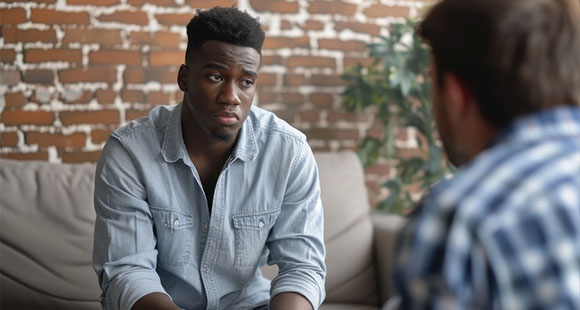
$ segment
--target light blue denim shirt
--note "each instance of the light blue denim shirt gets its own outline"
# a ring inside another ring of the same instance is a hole
[[[306,297],[316,310],[325,298],[324,282],[326,271],[324,262],[323,217],[317,167],[312,153],[303,134],[269,112],[253,106],[241,130],[237,143],[216,184],[211,216],[199,176],[187,153],[182,136],[181,116],[182,104],[173,107],[161,106],[152,110],[148,117],[139,119],[113,132],[105,146],[97,166],[95,189],[96,226],[93,263],[103,292],[101,299],[105,309],[130,309],[137,300],[148,293],[159,292],[168,294],[178,306],[188,309],[248,309],[267,304],[271,296],[284,292],[296,292]],[[266,263],[279,265],[279,274],[272,282],[262,277],[259,267]]]

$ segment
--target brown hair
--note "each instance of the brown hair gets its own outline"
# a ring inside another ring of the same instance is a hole
[[[451,72],[460,78],[472,92],[478,101],[481,113],[488,122],[500,127],[504,127],[517,117],[558,105],[580,105],[580,5],[578,0],[443,0],[436,4],[429,12],[418,28],[419,34],[431,47],[438,70],[439,87],[442,87],[442,75],[446,72]]]

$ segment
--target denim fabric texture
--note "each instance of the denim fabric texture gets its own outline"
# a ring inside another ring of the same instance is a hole
[[[182,136],[181,116],[182,104],[174,106],[162,106],[154,108],[147,117],[138,119],[113,132],[105,146],[97,166],[94,201],[97,214],[93,263],[103,292],[101,300],[106,309],[129,309],[140,297],[153,292],[161,292],[170,296],[177,305],[185,309],[251,309],[267,304],[271,296],[284,292],[295,292],[305,296],[317,309],[325,298],[324,282],[326,273],[323,234],[323,214],[317,168],[313,154],[303,134],[269,112],[253,106],[241,129],[236,146],[219,176],[215,189],[211,215],[199,176],[187,153]],[[266,263],[279,265],[279,274],[271,282],[261,276],[260,266]]]
[[[580,107],[559,107],[518,119],[495,139],[491,146],[466,165],[456,176],[435,186],[410,216],[410,221],[400,236],[396,262],[396,279],[402,299],[402,309],[580,309]]]

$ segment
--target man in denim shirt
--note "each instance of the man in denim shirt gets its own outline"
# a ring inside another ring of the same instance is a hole
[[[178,84],[184,95],[183,102],[174,107],[163,106],[153,109],[149,115],[113,132],[99,160],[95,183],[95,206],[97,214],[94,251],[94,266],[103,292],[101,301],[105,309],[317,309],[325,298],[324,283],[326,271],[324,262],[323,217],[316,163],[304,135],[274,115],[252,105],[261,57],[264,33],[256,20],[234,8],[215,8],[198,14],[187,26],[188,43],[185,61],[178,72]],[[266,263],[279,266],[279,272],[272,282],[262,277],[260,267]]]

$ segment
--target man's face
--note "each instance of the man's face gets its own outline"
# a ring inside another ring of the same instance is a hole
[[[218,41],[207,41],[186,61],[186,65],[181,67],[178,78],[179,86],[186,93],[184,102],[195,123],[191,126],[193,134],[206,135],[213,141],[231,142],[237,137],[238,133],[250,110],[255,92],[255,84],[260,63],[260,55],[255,49],[248,47],[242,47]]]
[[[464,163],[463,157],[456,145],[457,144],[454,127],[448,111],[450,104],[448,103],[449,97],[447,91],[445,81],[442,85],[438,80],[438,74],[436,65],[433,56],[431,59],[431,66],[429,70],[429,74],[432,81],[432,99],[437,129],[445,151],[449,160],[453,165],[458,166]]]

